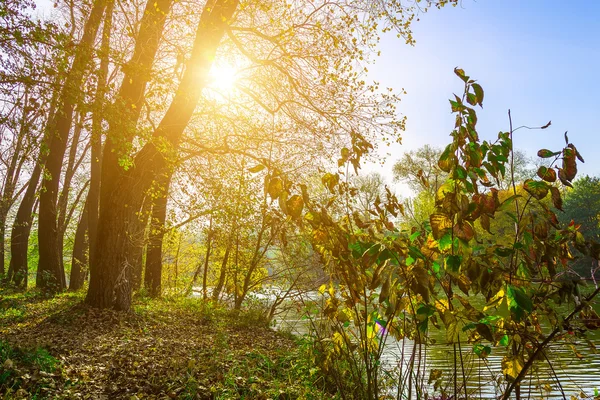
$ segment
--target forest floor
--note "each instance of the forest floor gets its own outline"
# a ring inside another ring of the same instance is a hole
[[[290,337],[274,332],[254,313],[236,313],[215,307],[196,299],[137,299],[131,313],[95,309],[83,304],[83,293],[64,293],[52,298],[46,298],[36,291],[19,294],[0,291],[0,397],[7,399],[172,399],[309,399],[332,398],[316,387],[310,365],[302,355],[302,347]]]

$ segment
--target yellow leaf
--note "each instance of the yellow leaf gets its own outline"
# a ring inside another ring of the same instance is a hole
[[[519,374],[524,366],[524,362],[523,358],[519,356],[513,357],[505,356],[502,361],[501,366],[502,364],[502,370],[504,374],[516,379]]]
[[[318,291],[320,295],[323,295],[326,289],[327,288],[325,284],[324,284],[319,287]]]

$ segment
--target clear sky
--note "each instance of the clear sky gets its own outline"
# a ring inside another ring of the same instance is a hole
[[[369,165],[366,170],[378,170],[388,176],[394,161],[399,159],[403,152],[428,144],[445,147],[454,123],[447,100],[453,93],[462,94],[462,84],[452,71],[457,65],[482,85],[485,91],[484,109],[478,112],[480,137],[493,140],[499,131],[508,131],[507,109],[511,109],[514,125],[540,126],[552,119],[552,126],[545,130],[520,130],[515,135],[515,146],[534,156],[541,147],[559,150],[564,144],[563,133],[568,129],[570,138],[587,162],[579,167],[580,174],[600,175],[600,1],[516,0],[463,0],[462,5],[427,12],[412,26],[417,43],[414,47],[407,46],[393,35],[383,37],[381,45],[382,55],[370,69],[372,79],[380,81],[382,86],[408,90],[398,110],[409,118],[402,145],[390,148],[392,154],[383,170]]]

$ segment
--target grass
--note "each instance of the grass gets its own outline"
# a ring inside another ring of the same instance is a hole
[[[290,338],[270,330],[257,312],[233,312],[218,305],[187,298],[168,298],[156,300],[140,297],[136,299],[131,314],[91,308],[83,303],[84,293],[64,293],[50,299],[38,292],[15,293],[0,290],[0,392],[6,399],[35,398],[63,399],[80,398],[132,399],[316,399],[333,398],[314,386],[308,364],[296,343]]]

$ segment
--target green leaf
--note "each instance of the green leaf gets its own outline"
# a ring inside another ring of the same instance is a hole
[[[484,92],[482,88],[479,84],[475,83],[472,86],[473,89],[475,93],[475,95],[477,99],[477,104],[482,107],[482,103],[484,98]]]
[[[449,100],[451,107],[452,112],[458,112],[465,109],[466,108],[463,104],[458,101]]]
[[[467,101],[469,104],[474,106],[477,105],[477,98],[475,94],[471,93],[467,93]]]
[[[550,186],[546,182],[542,181],[536,181],[529,179],[525,181],[523,186],[525,190],[535,198],[540,200],[546,197]]]
[[[451,232],[448,232],[442,236],[439,240],[438,243],[438,247],[440,251],[444,251],[450,249],[452,246],[452,236]]]
[[[490,346],[479,344],[477,344],[473,346],[473,352],[480,358],[484,359],[491,354],[492,350]]]
[[[464,70],[460,68],[456,67],[454,70],[454,73],[462,80],[466,83],[467,83],[470,77],[466,75]]]
[[[455,255],[448,255],[445,260],[445,269],[456,273],[459,271],[461,263],[461,256]]]
[[[447,174],[451,170],[453,162],[452,163],[454,156],[453,154],[454,150],[452,143],[445,148],[440,157],[438,161],[438,165],[442,171],[447,172]]]
[[[546,149],[542,149],[538,151],[537,155],[541,158],[549,158],[560,154],[560,152],[553,152],[550,150]]]
[[[509,342],[509,336],[505,334],[501,339],[499,342],[499,345],[502,346],[508,346]]]
[[[507,285],[507,294],[508,306],[510,310],[514,312],[516,317],[520,321],[526,312],[530,314],[533,308],[533,304],[531,300],[522,289],[516,287],[512,285]]]

